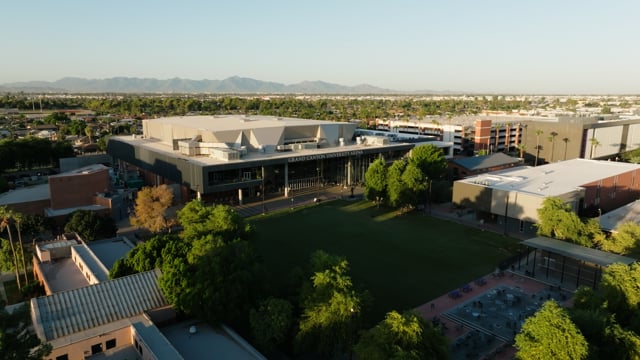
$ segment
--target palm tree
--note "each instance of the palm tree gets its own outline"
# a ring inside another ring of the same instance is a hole
[[[86,126],[84,130],[86,135],[89,139],[90,144],[92,143],[93,129],[91,126]]]
[[[513,125],[509,122],[508,121],[505,125],[506,129],[505,145],[504,152],[507,153],[509,152],[510,148],[510,137],[511,125]]]
[[[536,153],[534,166],[537,166],[539,157],[540,149],[539,141],[540,135],[542,135],[544,132],[542,130],[538,129],[535,130],[536,136]]]
[[[14,225],[17,230],[18,234],[18,242],[19,256],[21,257],[23,270],[24,272],[25,285],[29,283],[24,250],[24,246],[21,235],[21,225],[24,220],[24,215],[18,212],[12,213],[14,221]]]
[[[498,122],[495,126],[495,151],[498,152],[499,138],[500,129],[503,127],[503,124],[499,123]]]
[[[10,225],[12,217],[12,211],[6,208],[6,206],[2,206],[0,209],[0,231],[6,229],[8,233],[9,240],[12,253],[17,285],[19,290],[21,290],[21,284],[19,271],[18,258],[16,250],[13,241],[11,229]]]
[[[591,146],[591,150],[590,159],[593,159],[596,155],[596,147],[601,145],[599,141],[594,137],[593,136],[590,140]]]
[[[525,150],[526,152],[526,145],[521,143],[522,144],[518,144],[517,148],[518,148],[520,156],[519,156],[522,160]]]
[[[565,143],[564,152],[564,160],[568,159],[567,158],[567,149],[569,140],[570,139],[566,137],[561,140]]]
[[[551,131],[549,138],[548,136],[548,140],[551,142],[550,157],[550,161],[548,162],[553,162],[554,149],[555,145],[555,139],[558,134],[558,133],[554,131],[552,133]]]

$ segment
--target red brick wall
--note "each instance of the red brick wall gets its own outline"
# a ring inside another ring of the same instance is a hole
[[[108,169],[105,169],[86,174],[80,174],[65,176],[57,176],[49,177],[49,181],[51,204],[51,209],[61,209],[94,204],[94,195],[99,192],[104,192],[110,188]]]
[[[586,208],[591,206],[602,209],[603,213],[609,211],[627,204],[636,200],[640,194],[640,171],[634,170],[615,176],[605,178],[599,181],[593,182],[583,185],[585,189],[584,207]],[[596,201],[599,197],[599,203]]]
[[[492,120],[482,120],[480,119],[475,121],[475,127],[474,148],[476,151],[481,150],[489,150],[489,146],[491,139],[491,128]]]
[[[50,202],[49,199],[13,204],[8,204],[6,207],[14,211],[19,212],[23,214],[36,215],[44,216],[44,210],[49,207]]]

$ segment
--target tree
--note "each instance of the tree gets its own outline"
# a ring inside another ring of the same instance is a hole
[[[533,316],[526,319],[520,331],[515,338],[515,346],[517,350],[516,358],[521,360],[536,359],[565,359],[570,360],[585,359],[588,354],[588,345],[583,335],[569,317],[566,311],[559,306],[555,301],[551,300],[544,303],[542,307]]]
[[[442,178],[445,175],[447,167],[447,162],[441,149],[440,149],[434,145],[419,145],[411,150],[411,155],[409,158],[409,164],[415,165],[427,178],[434,180]]]
[[[89,140],[90,145],[92,142],[93,144],[93,138],[92,140],[94,133],[93,128],[90,126],[86,126],[84,129],[84,131]]]
[[[365,174],[365,197],[369,200],[375,201],[378,206],[381,204],[382,199],[386,197],[386,166],[382,157],[378,157],[368,168]]]
[[[561,140],[564,142],[564,160],[568,159],[567,158],[568,141],[569,143],[570,139],[567,137],[566,137]]]
[[[314,273],[312,277],[312,290],[305,295],[302,302],[303,311],[299,325],[299,330],[295,337],[295,341],[298,349],[311,350],[327,356],[346,351],[352,345],[355,328],[354,322],[361,309],[361,295],[354,292],[351,277],[347,275],[349,267],[348,262],[342,259],[339,263]]]
[[[526,150],[526,144],[521,143],[519,144],[518,144],[517,148],[519,151],[519,157],[522,159]]]
[[[637,285],[640,281],[640,264],[636,263],[628,265],[617,263],[609,266],[604,270],[600,284],[600,288],[601,294],[606,303],[607,308],[615,317],[620,324],[625,327],[629,326],[638,322],[640,316],[639,312],[640,308],[640,289]]]
[[[549,142],[551,142],[550,155],[550,161],[548,162],[553,162],[554,151],[555,147],[555,140],[558,134],[558,133],[554,131],[552,132],[551,132],[549,137],[548,138]]]
[[[31,328],[30,310],[28,304],[25,303],[10,313],[4,309],[4,306],[0,306],[0,352],[2,359],[40,360],[49,355],[52,349],[51,345],[47,343],[42,343]]]
[[[64,232],[75,232],[85,241],[93,241],[97,239],[108,238],[116,236],[118,228],[117,227],[114,220],[108,215],[102,215],[90,210],[76,210],[70,214],[64,228]]]
[[[638,255],[640,244],[640,225],[630,221],[620,225],[615,233],[614,233],[601,244],[602,250],[624,255]]]
[[[0,231],[6,229],[9,239],[8,238],[11,251],[13,262],[13,269],[15,273],[17,285],[19,290],[21,290],[22,286],[20,278],[19,269],[19,260],[18,253],[14,245],[12,233],[11,228],[11,223],[13,216],[13,211],[9,210],[6,206],[0,206]]]
[[[258,309],[252,309],[249,316],[252,333],[257,347],[262,351],[266,353],[270,353],[287,339],[293,320],[293,306],[287,300],[275,298],[268,298],[260,303]]]
[[[403,191],[404,193],[403,197],[404,203],[414,207],[423,202],[421,199],[426,199],[427,195],[427,183],[431,180],[425,177],[422,171],[414,164],[410,162],[405,168],[401,178],[404,187]]]
[[[421,316],[413,312],[407,312],[400,314],[393,310],[387,314],[384,320],[373,328],[363,333],[354,349],[358,358],[375,360],[398,359],[432,359],[437,360],[449,358],[449,349],[447,340],[440,330],[435,328]]]
[[[592,219],[584,223],[582,221],[569,205],[564,203],[564,201],[556,197],[548,197],[543,202],[542,207],[537,210],[539,221],[537,225],[537,235],[551,237],[561,240],[568,240],[583,246],[591,247],[595,243],[603,241],[604,235],[600,230],[597,220]]]
[[[165,230],[170,229],[171,221],[168,215],[168,210],[172,203],[173,199],[173,192],[167,185],[163,184],[155,187],[144,187],[137,193],[135,209],[135,214],[130,219],[131,224],[135,226],[139,226],[147,229],[152,232],[156,233]]]
[[[206,207],[195,199],[182,210],[179,216],[184,229],[179,241],[169,241],[162,250],[162,269],[163,275],[160,279],[160,286],[168,301],[185,314],[193,314],[213,323],[223,322],[238,325],[247,320],[253,301],[261,290],[260,274],[262,273],[259,260],[248,239],[251,227],[245,224],[243,219],[237,216],[233,210],[226,206]]]
[[[599,141],[599,140],[594,137],[590,138],[592,139],[589,139],[591,146],[590,159],[593,159],[595,156],[596,158],[596,148],[601,145]]]
[[[535,130],[536,138],[536,148],[535,146],[536,152],[534,167],[535,166],[539,165],[538,164],[539,155],[541,147],[540,148],[539,140],[540,136],[544,133],[541,129],[537,129]]]
[[[395,160],[389,168],[387,172],[387,188],[388,202],[391,206],[398,207],[405,203],[404,194],[404,185],[402,181],[402,175],[407,165],[406,161],[402,160]]]

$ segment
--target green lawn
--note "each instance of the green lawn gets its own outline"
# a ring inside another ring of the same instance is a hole
[[[297,210],[250,219],[256,229],[256,246],[275,282],[273,286],[282,286],[290,276],[291,268],[307,266],[310,253],[319,249],[346,257],[350,264],[352,277],[355,285],[369,290],[374,298],[371,319],[376,323],[390,310],[403,310],[413,308],[489,273],[503,260],[514,254],[518,241],[512,238],[463,226],[452,222],[435,219],[416,213],[397,216],[395,211],[387,209],[377,209],[368,201],[355,202],[335,201]]]

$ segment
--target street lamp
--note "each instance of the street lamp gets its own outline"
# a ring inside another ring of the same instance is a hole
[[[264,166],[262,166],[262,213],[263,215],[266,213],[265,206],[265,175]]]
[[[319,167],[315,170],[317,170],[317,181],[316,198],[316,202],[319,201],[319,197],[320,183],[320,169]]]

